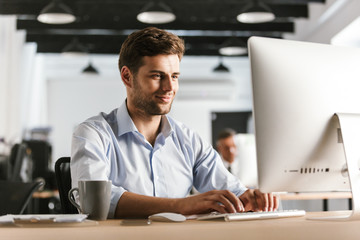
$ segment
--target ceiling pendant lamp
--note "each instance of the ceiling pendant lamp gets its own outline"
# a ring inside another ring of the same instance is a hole
[[[244,7],[241,12],[237,17],[237,20],[242,23],[247,23],[252,24],[268,22],[272,21],[275,19],[275,15],[267,5],[257,0],[253,0],[255,1]]]
[[[240,39],[235,37],[231,37],[223,43],[219,50],[219,52],[221,55],[234,56],[243,55],[247,53],[247,49],[245,45]]]
[[[218,66],[216,66],[213,70],[213,72],[223,73],[227,73],[230,72],[229,68],[224,65],[222,61],[222,60],[221,56],[220,59]]]
[[[79,38],[74,37],[70,43],[65,46],[62,50],[62,55],[75,56],[81,55],[85,55],[88,53],[88,49],[77,39]]]
[[[175,14],[171,11],[170,7],[165,4],[166,3],[158,2],[151,2],[145,5],[145,6],[140,12],[137,16],[137,20],[143,23],[150,24],[162,24],[169,23],[175,20],[176,18]]]
[[[90,60],[88,64],[82,71],[82,73],[87,74],[99,74],[98,70],[92,65],[91,61]]]
[[[38,16],[37,20],[43,23],[50,24],[66,24],[74,22],[76,19],[72,11],[69,7],[59,0],[53,0],[46,6],[45,6]]]

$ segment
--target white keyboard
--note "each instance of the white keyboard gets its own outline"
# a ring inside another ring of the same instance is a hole
[[[227,221],[250,220],[263,219],[286,218],[284,217],[299,217],[304,216],[306,212],[303,210],[277,210],[279,211],[265,212],[251,212],[229,213],[223,214],[216,212],[200,216],[196,219],[199,220],[204,220],[219,219],[223,218],[226,222]]]

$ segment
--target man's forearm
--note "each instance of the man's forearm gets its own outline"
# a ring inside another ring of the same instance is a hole
[[[211,212],[212,211],[217,211],[222,213],[243,211],[244,207],[239,199],[232,192],[225,190],[214,190],[208,192],[183,198],[163,198],[141,195],[129,192],[125,192],[121,197],[118,203],[115,213],[115,218],[144,218],[156,213],[165,212],[173,212],[188,215]]]
[[[144,218],[156,213],[163,212],[176,212],[181,213],[177,208],[177,201],[180,199],[163,198],[148,196],[141,195],[129,192],[125,192],[121,197],[118,202],[117,207],[115,213],[115,218]]]

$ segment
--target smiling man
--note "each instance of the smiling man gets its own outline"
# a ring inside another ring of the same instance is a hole
[[[171,106],[179,86],[180,62],[184,53],[184,42],[177,35],[152,27],[150,27],[130,34],[121,47],[119,61],[119,68],[127,93],[127,99],[121,106],[108,114],[102,113],[81,123],[74,132],[72,145],[71,166],[72,186],[76,187],[79,180],[111,180],[113,185],[110,208],[108,218],[146,217],[152,214],[162,212],[173,212],[185,214],[193,214],[217,211],[222,213],[229,212],[272,210],[277,208],[277,199],[271,194],[265,194],[257,190],[250,190],[244,187],[239,180],[228,172],[225,168],[218,153],[197,134],[182,123],[178,122],[166,115],[171,110]],[[193,186],[202,194],[188,196]]]

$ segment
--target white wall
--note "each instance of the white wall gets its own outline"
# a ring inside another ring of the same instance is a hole
[[[325,4],[319,3],[311,3],[309,9],[309,19],[300,19],[296,21],[295,27],[296,31],[295,34],[285,34],[284,36],[289,39],[294,39],[296,40],[313,42],[330,44],[332,38],[353,21],[360,16],[360,0],[327,0]]]
[[[99,80],[90,78],[78,77],[77,78],[59,79],[49,79],[48,84],[48,93],[49,99],[48,104],[49,124],[52,128],[51,138],[54,151],[53,159],[55,160],[62,156],[70,156],[70,152],[71,134],[75,126],[82,121],[102,111],[107,112],[117,107],[122,102],[125,97],[125,92],[119,81],[103,79]]]
[[[56,54],[43,54],[46,72],[48,95],[48,123],[52,128],[51,139],[53,146],[53,160],[70,155],[71,135],[75,126],[87,118],[95,115],[102,111],[108,112],[117,107],[125,100],[126,93],[117,68],[117,56],[91,56],[93,64],[101,73],[97,76],[92,76],[81,74],[81,69],[87,65],[88,57],[79,57],[70,59]],[[223,63],[231,69],[230,74],[215,74],[211,71],[218,63],[218,57],[186,57],[182,60],[181,67],[180,88],[172,108],[170,115],[176,119],[183,122],[196,131],[207,141],[211,142],[211,111],[243,111],[251,110],[251,93],[249,63],[247,58],[225,58]]]

